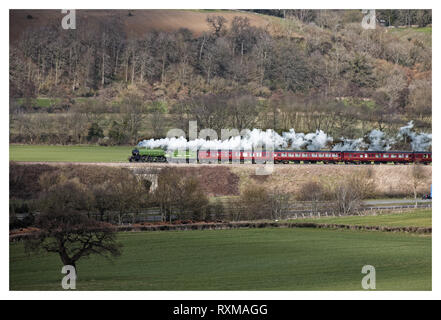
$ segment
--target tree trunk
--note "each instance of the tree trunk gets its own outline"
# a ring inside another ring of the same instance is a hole
[[[415,203],[415,207],[416,209],[418,205],[417,198],[417,191],[415,186],[414,191],[414,197]]]
[[[165,58],[166,60],[165,54],[163,55],[162,64],[161,80],[161,84],[165,83],[164,82],[165,72]]]
[[[105,81],[105,53],[103,48],[102,57],[102,76],[101,83],[102,87],[104,87]]]

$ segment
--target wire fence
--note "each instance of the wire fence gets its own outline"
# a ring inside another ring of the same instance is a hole
[[[299,202],[289,204],[285,207],[278,209],[279,214],[276,219],[284,220],[329,217],[337,217],[342,215],[336,212],[335,207],[332,203],[328,202],[315,203]],[[169,212],[161,214],[160,207],[153,207],[141,212],[124,213],[119,217],[122,223],[145,223],[167,221],[181,219],[184,217],[192,217],[192,211],[183,211],[173,207]],[[378,206],[361,206],[347,215],[357,215],[361,216],[368,215],[375,215],[382,212],[388,211],[407,210],[429,208],[433,207],[431,203],[421,203],[416,206],[407,204],[400,205]],[[239,217],[250,208],[238,204],[234,205],[229,205],[223,205],[218,213],[208,212],[206,216],[211,216],[209,220],[239,221],[233,217]],[[108,215],[111,221],[115,222],[115,218],[119,213],[111,211]],[[274,217],[269,213],[272,208],[270,207],[260,209],[264,211],[268,211],[266,218]],[[104,218],[109,221],[108,217]]]

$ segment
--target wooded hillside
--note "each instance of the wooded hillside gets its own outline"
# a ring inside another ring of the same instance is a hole
[[[431,28],[431,12],[426,10],[382,10],[377,15],[385,22],[374,30],[364,30],[361,26],[362,13],[358,10],[288,10],[280,14],[268,15],[250,12],[214,10],[187,10],[77,11],[77,30],[62,30],[61,25],[62,14],[57,10],[11,10],[10,15],[11,36],[10,51],[11,142],[38,143],[77,143],[98,142],[113,144],[136,143],[140,138],[160,137],[171,127],[185,127],[184,123],[199,116],[200,125],[217,129],[223,127],[245,127],[274,128],[279,131],[294,127],[298,131],[314,131],[318,128],[337,136],[357,137],[374,128],[392,130],[410,120],[414,120],[417,128],[431,131],[431,79],[432,57]],[[396,28],[382,26],[398,24]]]

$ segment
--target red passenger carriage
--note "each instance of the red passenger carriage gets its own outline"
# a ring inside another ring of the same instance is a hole
[[[431,152],[384,151],[323,151],[293,150],[259,151],[253,150],[198,150],[198,159],[200,163],[216,163],[220,162],[227,163],[267,163],[274,159],[274,163],[280,163],[284,164],[293,163],[297,164],[302,163],[316,163],[333,164],[341,162],[348,164],[379,164],[384,163],[405,164],[417,162],[418,163],[428,164],[432,162]]]

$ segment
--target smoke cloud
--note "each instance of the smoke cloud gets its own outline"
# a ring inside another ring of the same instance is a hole
[[[397,136],[399,141],[409,142],[411,146],[413,151],[424,151],[430,148],[432,141],[432,134],[424,133],[417,133],[413,131],[414,125],[413,121],[411,121],[405,126],[401,127]]]
[[[324,149],[328,150],[343,151],[353,150],[384,151],[391,150],[397,142],[410,144],[413,151],[426,151],[431,147],[432,139],[432,135],[427,133],[417,133],[413,131],[414,127],[413,121],[410,121],[407,125],[400,128],[398,133],[394,136],[387,136],[387,134],[379,130],[373,130],[361,138],[353,139],[341,138],[335,144],[333,138],[321,130],[311,133],[297,133],[294,129],[284,132],[280,135],[276,132],[270,129],[266,130],[255,129],[251,130],[245,130],[241,135],[232,137],[224,140],[218,139],[209,140],[205,139],[196,139],[188,141],[185,137],[178,137],[144,140],[138,143],[138,147],[153,148],[162,148],[168,150],[216,150],[220,149],[227,150],[250,150],[254,148],[269,148],[270,146],[274,149],[313,150],[320,150]]]
[[[193,150],[214,150],[218,149],[231,150],[241,149],[248,150],[259,147],[267,147],[271,146],[275,149],[296,149],[319,150],[324,148],[334,140],[321,130],[311,133],[306,134],[302,133],[296,133],[293,128],[287,132],[283,132],[282,136],[270,129],[264,131],[257,128],[252,130],[246,130],[241,136],[237,136],[224,140],[215,140],[197,139],[188,141],[185,137],[177,137],[168,138],[143,140],[138,145],[139,147],[154,148],[163,148],[169,150],[182,150],[186,149]]]

